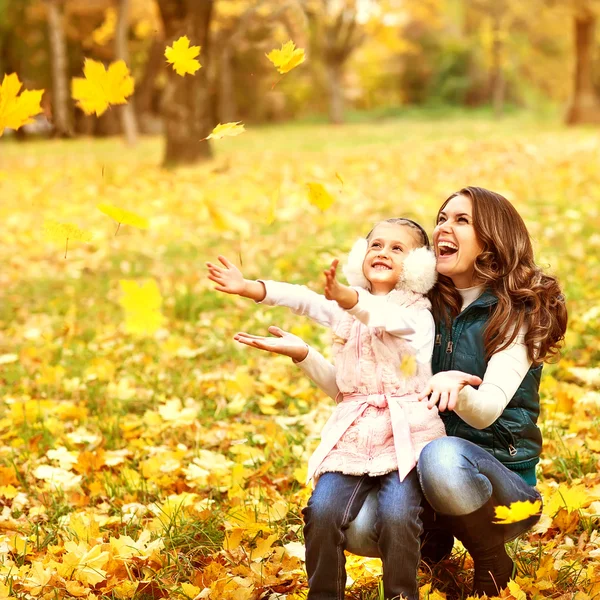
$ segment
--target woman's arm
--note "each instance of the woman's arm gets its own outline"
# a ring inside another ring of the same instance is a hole
[[[528,356],[527,347],[524,342],[524,335],[519,334],[513,343],[506,349],[493,355],[490,359],[481,384],[477,390],[467,384],[459,393],[455,411],[459,417],[474,428],[481,429],[488,427],[497,420],[513,397],[531,366],[532,362]]]
[[[257,336],[241,332],[234,336],[235,340],[246,345],[278,354],[289,356],[319,388],[335,400],[339,392],[336,381],[334,365],[329,362],[317,351],[308,345],[299,337],[272,325],[268,331],[277,337],[269,337]]]
[[[431,408],[439,401],[439,411],[454,410],[462,420],[477,429],[483,429],[492,425],[502,413],[512,398],[533,363],[529,358],[524,340],[524,332],[521,331],[510,346],[492,356],[488,363],[483,379],[457,371],[448,371],[435,374],[418,398],[422,399],[432,394],[427,405]],[[480,385],[475,390],[474,385]]]

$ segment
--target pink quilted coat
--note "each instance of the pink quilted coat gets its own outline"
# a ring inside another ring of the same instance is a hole
[[[425,402],[419,402],[416,397],[431,376],[430,364],[417,363],[415,353],[407,341],[377,328],[368,327],[346,312],[341,310],[339,320],[333,324],[334,338],[334,354],[337,384],[340,391],[339,403],[322,432],[321,443],[309,461],[308,479],[317,478],[322,472],[340,472],[351,475],[379,476],[397,469],[402,480],[414,466],[423,447],[434,439],[445,436],[445,429],[436,407],[428,409]],[[413,292],[393,290],[388,297],[390,301],[409,310],[427,310],[431,306],[427,298]]]

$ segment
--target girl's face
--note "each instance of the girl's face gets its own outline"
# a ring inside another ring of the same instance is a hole
[[[477,237],[473,224],[473,212],[471,199],[467,196],[459,195],[450,200],[438,216],[438,221],[433,234],[433,240],[434,248],[437,259],[437,270],[439,274],[449,277],[457,288],[462,289],[476,285],[474,270],[475,259],[483,252],[483,246]]]
[[[400,279],[403,269],[403,263],[407,253],[418,246],[417,233],[407,226],[395,223],[387,223],[383,222],[375,227],[368,240],[368,249],[363,264],[363,273],[371,285],[371,292],[375,295],[383,295],[389,293],[396,285]]]

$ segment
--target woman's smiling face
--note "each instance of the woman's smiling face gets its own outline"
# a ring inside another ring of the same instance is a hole
[[[483,246],[477,237],[473,223],[473,210],[471,198],[464,195],[457,195],[448,201],[438,216],[438,221],[433,234],[433,240],[435,252],[437,259],[437,270],[439,274],[449,277],[457,288],[462,289],[476,285],[474,266],[476,258],[483,252]]]

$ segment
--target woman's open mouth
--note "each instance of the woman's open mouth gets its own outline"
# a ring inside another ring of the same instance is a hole
[[[438,254],[438,258],[448,257],[457,253],[458,251],[458,246],[452,242],[446,241],[441,241],[437,243]]]

